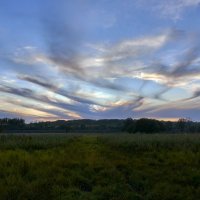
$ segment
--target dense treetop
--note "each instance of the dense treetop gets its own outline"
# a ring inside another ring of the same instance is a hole
[[[34,132],[63,132],[67,133],[71,132],[88,133],[117,133],[121,132],[138,133],[178,133],[176,132],[185,133],[193,133],[200,132],[200,122],[194,122],[187,119],[181,118],[177,122],[165,121],[161,121],[154,119],[140,118],[142,119],[134,119],[130,118],[124,119],[112,119],[92,120],[88,119],[76,120],[64,121],[66,120],[59,120],[51,122],[50,121],[44,122],[34,122],[26,124],[23,119],[11,119],[5,118],[0,120],[0,132],[10,133],[19,132],[25,133]]]

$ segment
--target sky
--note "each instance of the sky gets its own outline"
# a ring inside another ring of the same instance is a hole
[[[166,120],[176,120],[180,118],[189,118],[195,121],[200,121],[200,0],[101,0],[97,1],[91,0],[0,0],[0,118],[8,117],[12,118],[17,117],[24,118],[27,122],[34,121],[43,121],[80,119],[139,118],[145,117]]]

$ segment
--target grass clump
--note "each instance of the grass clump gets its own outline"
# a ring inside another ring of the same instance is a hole
[[[200,195],[200,135],[127,135],[112,135],[102,136],[98,135],[82,136],[50,135],[24,136],[0,136],[0,200],[34,200],[38,199],[47,200],[109,200],[158,200],[162,199],[166,200],[175,199],[197,200]]]

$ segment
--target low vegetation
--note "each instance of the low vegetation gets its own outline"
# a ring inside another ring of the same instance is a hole
[[[3,200],[62,200],[163,200],[198,200],[200,196],[200,135],[192,135],[178,134],[170,135],[160,134],[144,135],[140,134],[128,135],[124,134],[122,135],[86,135],[82,136],[50,135],[19,136],[7,135],[0,136],[0,199]]]

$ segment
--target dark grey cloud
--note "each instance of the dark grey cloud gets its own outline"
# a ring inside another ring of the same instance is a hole
[[[58,87],[53,84],[49,82],[51,81],[44,78],[45,77],[39,76],[35,77],[35,76],[24,75],[20,74],[19,76],[18,74],[18,78],[22,80],[26,80],[27,81],[41,86],[47,88],[51,90],[53,90],[58,89],[56,88]]]
[[[71,27],[68,27],[64,21],[60,19],[55,18],[53,19],[48,19],[44,21],[44,28],[45,34],[44,34],[48,50],[49,59],[60,67],[67,74],[71,74],[75,76],[79,76],[79,75],[84,73],[83,69],[80,66],[77,60],[79,54],[78,49],[80,45],[80,41],[79,37],[76,32],[75,34]]]
[[[85,28],[81,29],[81,33],[74,28],[71,23],[67,19],[62,17],[62,7],[57,7],[59,8],[50,12],[54,16],[48,15],[41,15],[41,22],[43,33],[44,39],[46,46],[48,59],[50,59],[52,63],[54,63],[56,68],[62,73],[66,74],[65,75],[74,77],[79,80],[86,82],[98,87],[108,89],[119,91],[122,91],[126,88],[120,85],[117,85],[106,79],[104,77],[96,78],[92,77],[94,76],[93,71],[89,69],[85,69],[82,65],[82,56],[84,57],[80,51],[83,45],[84,29]]]
[[[11,86],[4,85],[0,85],[0,92],[2,92],[16,95],[24,97],[27,97],[28,98],[33,96],[33,91],[31,89],[23,88],[15,88]]]
[[[185,55],[183,55],[183,57],[181,61],[176,65],[174,69],[169,75],[175,77],[175,78],[178,77],[190,76],[196,74],[196,73],[200,73],[200,69],[199,66],[193,66],[193,65],[195,61],[200,55],[200,46],[195,46],[187,51]]]
[[[33,90],[25,88],[15,88],[10,86],[2,85],[0,87],[0,92],[8,93],[11,94],[27,98],[28,99],[35,100],[43,103],[47,103],[48,104],[56,107],[61,108],[67,111],[71,111],[79,113],[87,113],[89,109],[89,105],[81,104],[80,103],[76,104],[71,104],[60,101],[61,102],[56,102],[48,98],[47,96],[38,94],[33,91]]]
[[[1,109],[0,112],[0,118],[5,118],[5,117],[10,118],[14,118],[25,117],[21,115],[20,117],[20,114],[18,114],[7,111]]]
[[[144,101],[145,98],[140,96],[141,97],[138,97],[134,100],[124,104],[116,106],[114,106],[107,110],[103,111],[96,112],[95,115],[98,118],[120,118],[135,117],[135,114],[139,112],[134,110],[140,107],[143,105]]]
[[[25,88],[16,88],[9,86],[5,85],[1,85],[0,88],[0,92],[7,93],[18,96],[33,100],[53,106],[54,106],[67,112],[70,111],[74,112],[80,115],[81,117],[86,118],[96,118],[94,117],[102,118],[114,116],[115,113],[117,117],[118,116],[122,115],[121,117],[133,113],[133,110],[143,105],[143,103],[144,97],[138,97],[134,100],[133,101],[123,105],[111,107],[107,107],[106,111],[98,111],[94,113],[91,109],[91,104],[75,103],[77,104],[69,104],[65,102],[59,101],[54,101],[43,95],[35,93],[33,90]],[[30,105],[29,103],[23,102],[17,102],[13,99],[14,100],[7,100],[14,105],[18,105],[23,107],[30,108],[40,111],[55,115],[58,117],[71,119],[72,117],[61,111],[55,109],[51,109],[41,108],[40,106],[34,105]]]
[[[180,60],[175,64],[171,67],[161,63],[154,63],[151,67],[151,69],[157,73],[165,76],[170,79],[170,78],[174,79],[173,81],[175,82],[177,77],[178,78],[185,77],[189,77],[198,73],[200,74],[200,68],[197,64],[196,66],[195,63],[196,59],[200,57],[200,45],[197,46],[189,48],[186,53],[183,54],[181,60]]]
[[[198,91],[195,91],[192,97],[192,98],[196,98],[200,96],[200,90],[196,90]]]
[[[56,117],[58,118],[69,119],[73,119],[72,116],[69,115],[65,112],[55,109],[50,109],[39,106],[36,104],[30,104],[20,101],[16,101],[9,99],[7,99],[6,102],[11,104],[26,108],[32,109],[43,112],[50,114],[55,115],[55,119]],[[36,115],[34,115],[32,116],[36,117]],[[29,114],[32,115],[31,113]]]
[[[199,89],[195,91],[194,91],[191,97],[184,99],[184,101],[186,101],[194,99],[200,97],[200,90]]]
[[[163,87],[165,88],[161,90],[154,95],[153,96],[155,99],[167,101],[167,100],[162,97],[162,95],[169,91],[171,88],[172,87]]]
[[[180,108],[182,109],[174,108],[166,108],[164,109],[156,110],[156,112],[152,112],[148,115],[150,116],[156,118],[161,118],[159,117],[166,118],[189,118],[193,120],[199,120],[199,115],[200,109],[198,108]],[[148,114],[148,113],[146,114],[147,116]]]
[[[50,83],[51,82],[44,77],[40,76],[31,76],[33,77],[26,75],[19,75],[18,78],[22,80],[23,80],[36,84],[54,92],[55,93],[61,95],[79,103],[88,104],[96,104],[101,105],[96,102],[91,100],[80,97],[77,96],[76,91],[68,91],[64,89],[60,88],[54,84]],[[75,89],[76,88],[71,88],[71,90]]]
[[[52,63],[54,63],[56,68],[62,73],[68,76],[72,76],[84,82],[87,82],[97,87],[109,89],[119,91],[125,91],[126,87],[122,85],[118,85],[109,80],[105,78],[109,73],[111,78],[116,75],[119,68],[123,71],[119,74],[123,77],[124,73],[131,73],[129,71],[127,72],[126,67],[121,67],[125,64],[122,62],[120,67],[115,67],[116,62],[120,62],[124,60],[130,59],[130,62],[137,57],[142,57],[149,54],[157,50],[171,41],[175,40],[183,35],[182,31],[175,29],[169,30],[162,34],[149,37],[130,40],[126,40],[107,47],[105,47],[105,53],[100,57],[103,61],[101,68],[105,69],[102,75],[98,70],[98,66],[96,72],[87,68],[84,68],[82,64],[82,56],[84,57],[80,51],[82,48],[84,37],[84,27],[79,28],[75,25],[71,23],[68,19],[63,17],[63,10],[62,6],[66,6],[63,0],[62,3],[56,6],[56,9],[51,6],[55,6],[54,4],[48,7],[49,12],[43,12],[40,17],[40,22],[42,27],[44,39],[46,46],[48,59],[50,59]],[[71,19],[75,22],[80,25],[78,21]],[[94,73],[99,74],[97,79]],[[133,69],[130,71],[133,72]]]
[[[48,58],[54,63],[55,63],[60,70],[67,74],[78,76],[83,76],[84,70],[80,66],[77,60],[79,56],[79,50],[83,40],[83,36],[84,30],[82,29],[79,33],[77,26],[70,21],[74,20],[71,15],[66,13],[68,12],[71,13],[65,1],[62,1],[58,4],[48,4],[48,7],[46,8],[43,7],[40,18],[40,22],[42,30],[43,39],[46,45],[47,53]],[[76,23],[78,24],[78,19],[76,19]],[[69,18],[66,17],[69,16]]]
[[[103,48],[105,48],[101,57],[99,58],[103,60],[102,68],[105,70],[103,72],[104,76],[100,73],[99,77],[100,81],[94,81],[93,79],[89,80],[90,82],[99,86],[99,87],[103,87],[125,92],[128,90],[126,86],[122,84],[118,85],[114,82],[110,82],[103,78],[105,76],[114,78],[123,77],[123,76],[128,77],[132,74],[133,76],[139,72],[147,72],[153,70],[157,73],[167,74],[168,75],[178,73],[178,69],[183,67],[181,66],[188,63],[184,63],[180,66],[176,66],[176,70],[174,72],[170,72],[168,66],[162,67],[165,65],[158,64],[150,66],[146,65],[139,67],[135,63],[135,61],[143,60],[143,64],[148,60],[152,60],[152,56],[155,56],[157,51],[159,51],[168,45],[175,42],[178,43],[183,42],[183,39],[187,36],[185,31],[177,29],[173,29],[168,30],[164,33],[147,37],[140,38],[129,40],[125,40],[109,46]],[[141,90],[149,84],[148,80],[143,80],[143,84],[140,89]],[[153,97],[159,99],[161,95],[160,93],[164,93],[164,90]],[[170,89],[167,85],[168,89],[163,89],[166,91]]]
[[[145,56],[149,56],[149,54],[153,53],[167,45],[167,44],[176,40],[180,40],[182,37],[184,33],[183,31],[175,29],[166,30],[166,31],[167,32],[155,35],[154,35],[147,37],[143,37],[135,39],[125,40],[117,43],[107,48],[105,51],[104,57],[105,63],[110,64],[122,61],[123,60],[128,60],[133,61],[131,60],[139,57],[140,58]]]
[[[148,67],[150,68],[146,70],[148,71],[146,72],[152,72],[158,75],[162,75],[165,82],[165,86],[163,90],[159,91],[154,97],[160,99],[162,95],[170,90],[180,83],[184,82],[188,82],[188,79],[192,79],[195,76],[200,75],[200,66],[197,61],[200,57],[200,45],[197,41],[195,47],[193,43],[191,43],[192,47],[188,47],[190,48],[180,56],[182,57],[178,59],[176,63],[171,66],[164,64],[160,62],[155,63]],[[196,95],[198,94],[194,94],[194,96]]]

